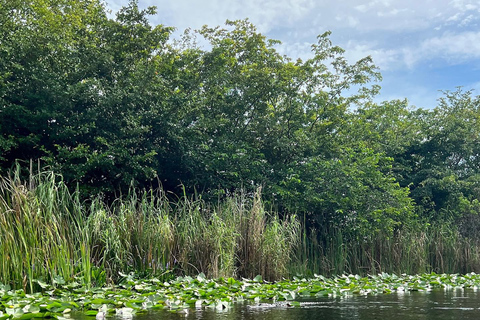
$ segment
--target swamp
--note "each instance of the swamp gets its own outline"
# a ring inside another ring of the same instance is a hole
[[[308,319],[313,317],[361,319],[432,318],[474,317],[480,282],[480,115],[480,97],[460,88],[443,91],[436,107],[427,109],[410,105],[407,99],[377,102],[382,74],[370,56],[351,62],[343,49],[333,44],[330,31],[320,33],[305,60],[281,54],[281,42],[265,37],[249,19],[228,21],[222,26],[188,30],[178,37],[174,27],[149,23],[157,8],[140,9],[136,0],[131,0],[113,16],[101,0],[0,0],[0,320],[41,318],[72,319],[134,318],[138,320],[190,318],[221,319]]]

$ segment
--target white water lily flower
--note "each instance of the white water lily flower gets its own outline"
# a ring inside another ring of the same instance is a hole
[[[96,316],[96,318],[97,320],[101,320],[105,319],[105,317],[107,313],[104,311],[99,311]]]
[[[122,308],[118,309],[117,308],[116,313],[117,315],[128,314],[133,314],[134,310],[133,308],[125,307]]]
[[[134,310],[133,308],[124,307],[116,310],[116,315],[122,319],[127,320],[131,319],[133,318],[133,314]]]

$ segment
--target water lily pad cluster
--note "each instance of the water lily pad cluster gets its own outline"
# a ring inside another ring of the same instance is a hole
[[[100,319],[114,315],[128,320],[136,313],[159,309],[165,309],[177,312],[186,312],[193,308],[212,308],[218,310],[229,309],[234,303],[248,301],[255,303],[267,302],[274,303],[282,303],[289,306],[300,306],[299,300],[306,298],[378,294],[386,294],[398,291],[427,291],[435,289],[480,288],[480,275],[471,273],[464,275],[448,274],[397,275],[383,273],[362,278],[357,275],[345,275],[328,278],[317,275],[312,279],[297,278],[275,282],[263,281],[259,275],[254,279],[245,279],[239,280],[231,278],[207,279],[202,273],[196,277],[181,277],[168,281],[156,279],[137,279],[132,275],[125,275],[124,281],[118,285],[99,288],[87,288],[75,282],[54,287],[38,281],[43,290],[34,294],[27,294],[22,290],[13,290],[7,285],[0,285],[0,320],[11,319],[54,318],[61,320],[68,318],[71,311],[80,311]]]

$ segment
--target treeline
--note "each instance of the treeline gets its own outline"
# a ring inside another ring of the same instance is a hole
[[[376,103],[373,99],[380,89],[381,75],[369,56],[352,64],[344,58],[344,50],[331,43],[328,32],[318,36],[318,42],[312,45],[311,59],[303,60],[281,55],[276,48],[279,42],[265,37],[247,20],[227,22],[225,27],[204,27],[173,39],[174,28],[149,24],[148,17],[156,12],[153,7],[141,11],[133,0],[110,19],[105,8],[98,0],[35,0],[28,2],[17,0],[0,0],[0,171],[5,177],[18,161],[28,172],[29,162],[62,175],[64,184],[90,202],[101,195],[108,204],[132,190],[162,189],[167,195],[195,195],[210,203],[240,192],[252,195],[261,186],[264,203],[284,215],[298,214],[303,226],[303,259],[309,263],[305,268],[334,272],[383,269],[385,253],[395,251],[376,243],[396,245],[401,237],[429,236],[427,230],[447,230],[450,238],[477,249],[480,203],[479,98],[462,90],[446,91],[434,110],[415,108],[400,100]],[[443,272],[444,251],[432,252],[426,245],[419,261],[423,268]],[[466,272],[479,266],[457,262],[453,267]],[[352,252],[334,253],[337,248],[365,249],[354,258]],[[341,261],[318,262],[328,256]]]

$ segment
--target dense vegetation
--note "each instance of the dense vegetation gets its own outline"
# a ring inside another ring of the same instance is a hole
[[[480,276],[472,273],[463,276],[435,273],[412,276],[403,275],[399,276],[382,273],[377,276],[361,277],[357,275],[345,275],[328,278],[317,275],[309,279],[299,278],[271,283],[265,282],[259,275],[252,280],[246,279],[239,280],[232,278],[206,279],[204,273],[195,277],[187,276],[161,282],[158,278],[137,279],[131,275],[125,275],[122,284],[103,288],[87,288],[78,283],[49,285],[38,281],[46,292],[42,294],[26,294],[21,290],[15,291],[4,285],[0,285],[0,319],[55,318],[59,320],[71,319],[70,314],[76,311],[82,311],[87,315],[96,315],[98,320],[115,315],[119,319],[132,319],[134,314],[163,309],[188,315],[190,309],[194,308],[197,313],[204,309],[219,311],[227,311],[236,303],[248,302],[248,308],[266,311],[272,308],[280,308],[312,306],[312,301],[299,300],[323,297],[347,297],[386,294],[394,292],[428,291],[445,289],[449,290],[456,289],[477,290],[480,286]]]
[[[259,190],[252,200],[240,195],[212,206],[203,201],[183,197],[172,203],[164,195],[146,192],[138,196],[133,192],[126,197],[117,199],[110,207],[98,198],[87,205],[80,202],[78,193],[70,194],[66,186],[51,173],[46,173],[30,179],[31,190],[19,183],[18,177],[0,182],[0,282],[31,292],[40,289],[35,283],[39,280],[47,283],[76,282],[87,287],[116,283],[121,272],[135,272],[144,276],[152,275],[167,278],[180,274],[205,274],[209,277],[241,276],[252,278],[260,273],[271,279],[278,279],[287,274],[293,255],[293,251],[299,244],[299,222],[293,217],[288,220],[280,221],[278,217],[265,211]]]
[[[227,22],[225,28],[204,27],[173,40],[171,27],[150,25],[147,18],[156,11],[152,8],[141,11],[133,0],[112,19],[98,0],[0,0],[0,173],[3,177],[0,189],[0,281],[33,289],[34,278],[52,282],[59,276],[68,280],[80,275],[87,283],[113,280],[119,271],[196,273],[201,271],[210,276],[251,276],[259,272],[271,279],[295,273],[320,272],[324,274],[392,272],[467,272],[480,269],[480,245],[478,212],[480,208],[479,98],[467,91],[446,91],[434,110],[410,107],[407,100],[374,102],[381,76],[369,56],[351,64],[343,57],[344,51],[330,42],[328,32],[319,36],[307,61],[279,55],[276,41],[264,37],[248,20]]]

